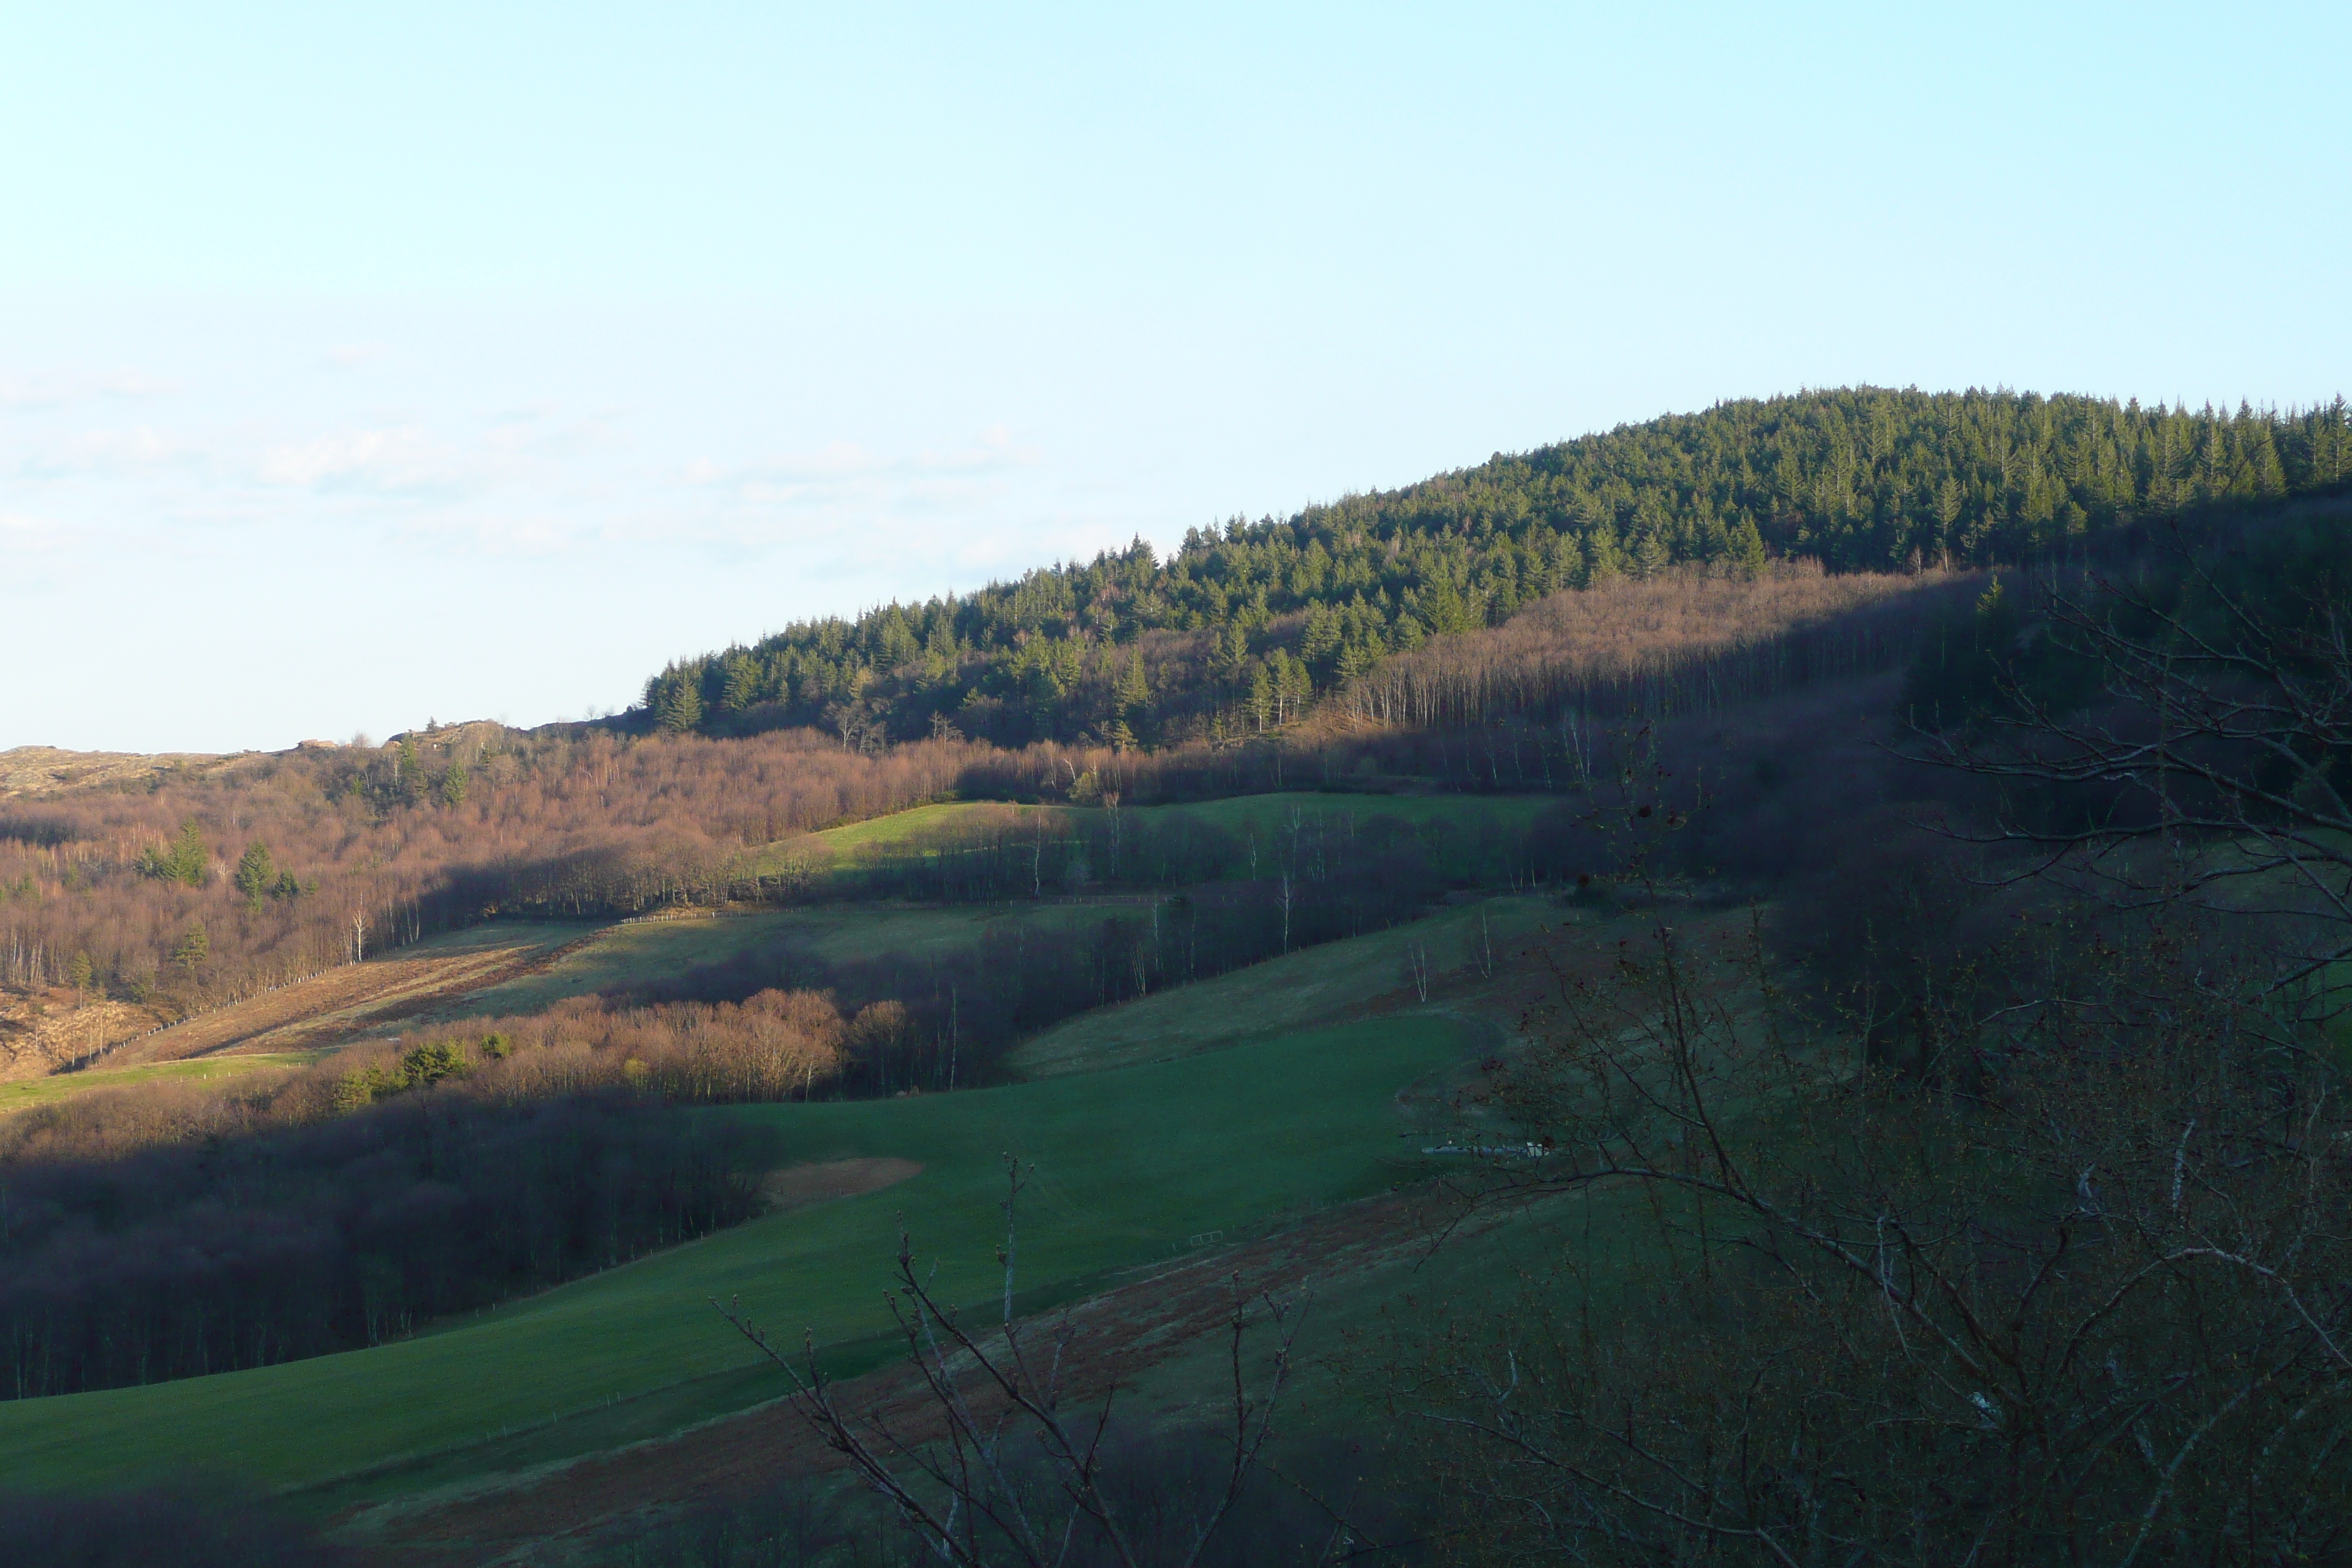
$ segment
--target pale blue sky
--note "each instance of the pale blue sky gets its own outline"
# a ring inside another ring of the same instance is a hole
[[[2352,389],[2352,143],[2344,114],[2352,6],[2320,5],[1204,7],[0,5],[0,744],[226,750],[482,715],[527,723],[624,705],[659,663],[809,616],[974,584],[1058,557],[1377,486],[1717,398],[1860,381],[2293,404]]]

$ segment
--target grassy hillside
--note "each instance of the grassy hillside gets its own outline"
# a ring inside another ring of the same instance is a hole
[[[320,1052],[259,1052],[110,1068],[103,1068],[0,1085],[0,1114],[53,1103],[82,1093],[152,1082],[215,1082],[257,1072],[282,1071],[314,1061]]]
[[[678,918],[644,920],[608,926],[555,962],[536,972],[472,992],[436,1011],[432,1016],[535,1012],[562,1000],[609,990],[625,990],[698,963],[722,961],[764,937],[777,917],[772,915],[729,916],[699,913]]]
[[[1539,929],[1568,919],[1555,900],[1507,896],[1454,909],[1391,931],[1332,942],[1113,1007],[1088,1012],[1022,1043],[1006,1058],[1007,1068],[1026,1079],[1042,1079],[1185,1057],[1305,1028],[1409,988],[1408,948],[1422,947],[1434,973],[1470,965],[1478,944],[1489,942],[1501,952]]]
[[[1148,828],[1181,816],[1231,837],[1244,855],[1226,873],[1236,878],[1252,875],[1247,847],[1256,846],[1270,867],[1278,847],[1297,830],[1346,834],[1351,826],[1381,818],[1410,824],[1430,855],[1434,871],[1444,879],[1470,884],[1508,880],[1507,839],[1522,835],[1538,815],[1559,805],[1559,795],[1400,795],[1286,791],[1186,804],[1121,807],[1121,816]],[[974,801],[940,803],[773,843],[760,852],[755,866],[763,878],[797,877],[821,887],[894,857],[940,852],[1015,828],[1057,837],[1100,828],[1112,814],[1101,806],[1040,805]]]
[[[1745,1039],[1700,1058],[1738,1066],[1763,1062],[1762,1077],[1711,1088],[1707,1123],[1781,1177],[1774,1149],[1821,1092],[1833,1100],[1857,1083],[1894,1114],[1856,1119],[1837,1101],[1841,1128],[1888,1141],[1842,1176],[1830,1149],[1820,1163],[1844,1184],[1858,1245],[1880,1245],[1881,1173],[1921,1152],[1921,1127],[1976,1150],[1977,1119],[2008,1112],[1991,1099],[1942,1122],[1941,1095],[1913,1094],[1931,1082],[1938,1042],[1979,1037],[2005,1051],[2000,1071],[2058,1070],[2037,1087],[2059,1100],[2089,1087],[2084,1125],[2113,1115],[2140,1084],[2094,1084],[2059,1053],[2105,1038],[2196,1066],[2242,1037],[2200,1023],[2130,1034],[2049,997],[2167,994],[2165,933],[1982,874],[1895,826],[1964,793],[1894,793],[1931,786],[1870,751],[1895,697],[1895,677],[1832,689],[1817,680],[1811,704],[1771,708],[1727,687],[1723,716],[1661,726],[1656,778],[1705,779],[1704,816],[1659,863],[1673,871],[1661,890],[1612,884],[1602,836],[1557,815],[1565,797],[1315,793],[1290,784],[1544,788],[1567,780],[1567,726],[1445,731],[1445,691],[1486,691],[1512,669],[1510,636],[1457,629],[1451,651],[1393,654],[1381,668],[1412,678],[1435,746],[1454,746],[1459,766],[1403,746],[1282,765],[1282,747],[1202,746],[1207,773],[1140,783],[1170,752],[1039,750],[1031,773],[906,770],[870,799],[934,799],[946,790],[990,797],[934,805],[780,839],[797,822],[845,821],[865,796],[741,817],[741,831],[711,842],[713,875],[685,877],[665,858],[588,852],[552,882],[578,914],[697,904],[714,912],[596,927],[539,927],[508,968],[381,994],[366,988],[404,965],[450,965],[532,928],[416,941],[432,928],[415,902],[383,910],[411,942],[398,956],[234,996],[227,985],[182,1038],[280,1052],[310,1026],[390,1033],[462,1014],[527,1014],[597,993],[641,994],[602,1012],[593,1005],[398,1043],[375,1043],[382,1062],[400,1058],[402,1076],[365,1077],[359,1055],[340,1058],[312,1077],[436,1113],[471,1095],[528,1082],[607,1085],[635,1127],[661,1134],[747,1124],[772,1133],[719,1195],[748,1205],[763,1170],[779,1189],[881,1165],[913,1173],[888,1188],[770,1215],[584,1279],[575,1277],[627,1248],[600,1246],[499,1289],[425,1302],[406,1320],[372,1317],[329,1344],[362,1344],[384,1322],[414,1320],[574,1279],[401,1342],[181,1382],[0,1403],[0,1460],[14,1484],[93,1489],[194,1467],[247,1485],[295,1489],[319,1516],[348,1519],[355,1507],[413,1517],[551,1479],[554,1461],[593,1454],[564,1483],[583,1495],[643,1456],[635,1446],[695,1428],[668,1447],[742,1438],[738,1469],[762,1483],[793,1462],[744,1437],[754,1423],[696,1425],[763,1402],[782,1380],[730,1334],[710,1301],[740,1298],[743,1306],[791,1344],[804,1329],[845,1372],[878,1368],[890,1351],[884,1289],[901,1218],[946,1295],[983,1308],[994,1289],[1003,1158],[1009,1152],[1038,1169],[1024,1212],[1022,1283],[1029,1308],[1088,1299],[1099,1336],[1120,1350],[1148,1342],[1165,1358],[1139,1379],[1143,1409],[1195,1412],[1225,1369],[1212,1364],[1196,1309],[1239,1273],[1318,1290],[1321,1382],[1298,1428],[1318,1442],[1361,1424],[1368,1383],[1384,1396],[1400,1385],[1366,1377],[1352,1331],[1462,1330],[1474,1368],[1506,1342],[1568,1356],[1569,1375],[1626,1379],[1622,1402],[1682,1397],[1655,1370],[1684,1369],[1696,1413],[1686,1422],[1714,1450],[1722,1386],[1753,1385],[1796,1367],[1801,1400],[1874,1387],[1874,1368],[1916,1364],[1918,1340],[1877,1346],[1876,1311],[1841,1319],[1840,1290],[1743,1273],[1737,1251],[1721,1254],[1738,1291],[1717,1291],[1713,1250],[1769,1234],[1777,1222],[1759,1209],[1706,1227],[1631,1189],[1596,1203],[1580,1194],[1484,1232],[1456,1232],[1454,1246],[1427,1268],[1405,1255],[1443,1184],[1423,1180],[1460,1162],[1422,1155],[1441,1130],[1456,1145],[1491,1142],[1479,1131],[1512,1122],[1512,1142],[1557,1131],[1557,1148],[1610,1140],[1675,1150],[1673,1167],[1651,1173],[1670,1192],[1687,1180],[1692,1145],[1643,1121],[1597,1137],[1581,1107],[1580,1046],[1638,1051],[1641,1034],[1602,1016],[1581,1042],[1555,1022],[1565,1055],[1516,1054],[1514,1027],[1559,990],[1587,980],[1642,981],[1620,940],[1671,926],[1678,965],[1646,973],[1720,1006],[1733,1028],[1753,1021],[1755,976],[1696,956],[1737,944],[1752,912],[1728,907],[1729,892],[1769,900],[1782,913],[1766,959],[1824,1017],[1896,1019],[1898,1026],[1852,1044],[1894,1069],[1823,1087],[1815,1077],[1823,1037],[1806,1034],[1801,1009],[1788,1015],[1796,1054],[1785,1061]],[[1992,712],[1974,700],[2007,683],[2005,660],[2050,658],[1990,588],[1957,605],[1933,664],[1952,713]],[[129,892],[173,902],[171,928],[202,905],[256,952],[261,924],[310,918],[311,884],[203,901],[226,860],[218,827],[182,826],[194,849],[180,880],[149,866]],[[664,1101],[678,1063],[695,1068],[692,1098],[827,1092],[814,1069],[750,1088],[718,1068],[772,1058],[820,1037],[787,1029],[771,1003],[822,1012],[832,1090],[865,1100],[684,1109]],[[2021,1194],[1938,1155],[1916,1201],[1916,1234],[1967,1237],[2013,1211]],[[2198,1373],[2167,1383],[2184,1400],[2237,1376],[2251,1350],[2232,1340],[2252,1317],[2226,1304],[2179,1331],[2158,1314],[2143,1338],[2085,1365],[2127,1365],[2149,1345],[2221,1345]],[[0,825],[60,879],[9,883],[10,908],[40,912],[66,900],[82,818],[15,817]],[[25,1388],[76,1351],[39,1337],[59,1271],[26,1247],[16,1287],[12,1340]],[[2138,1107],[2131,1125],[2189,1127],[2174,1143],[2169,1198],[2143,1194],[2139,1213],[2179,1213],[2181,1160],[2205,1160],[2208,1118],[2237,1114],[2214,1100]],[[181,1228],[124,1232],[118,1273],[90,1270],[92,1300],[168,1258],[196,1258],[185,1279],[211,1268]],[[158,1375],[139,1334],[169,1315],[136,1302],[70,1329],[85,1344],[131,1348],[110,1381]],[[425,814],[459,825],[467,776],[407,803],[347,790],[342,813]],[[430,1247],[499,1232],[468,1210],[411,1205]],[[1874,1464],[1895,1422],[1867,1423],[1817,1482]],[[244,1344],[271,1333],[241,1300],[195,1314]],[[632,744],[722,771],[718,741],[656,736]],[[2081,1217],[2065,1192],[2060,1207],[2011,1228],[2028,1251]],[[1524,1288],[1523,1321],[1542,1340],[1474,1325],[1503,1296]],[[1976,1417],[1898,1409],[1907,1427],[1976,1440]],[[2321,1235],[2341,1195],[2311,1198],[2276,1234]],[[85,1074],[73,1087],[199,1076],[197,1066]],[[31,1133],[106,1112],[113,1101],[1,1122]],[[646,1163],[597,1163],[618,1192],[656,1190]],[[240,1208],[226,1212],[221,1257],[268,1230]],[[1103,636],[1117,679],[1145,681],[1134,644]],[[379,1184],[336,1210],[370,1222],[396,1207]],[[1782,1201],[1787,1213],[1828,1192],[1809,1160]],[[219,1145],[182,1138],[178,1172],[220,1166]],[[58,1257],[113,1223],[93,1204],[82,1228],[60,1225]],[[2113,1252],[2049,1261],[2115,1295],[2095,1277]],[[1981,978],[1947,1016],[1941,984],[1958,966]],[[343,1276],[372,1311],[381,1254],[352,1250],[377,1270]],[[513,912],[493,882],[450,907]],[[390,1124],[320,1110],[320,1124],[362,1136]],[[2306,1269],[2310,1300],[2342,1277],[2340,1260]],[[2011,1303],[2001,1319],[2029,1341],[2045,1319]],[[709,1471],[679,1463],[692,1489],[663,1500],[715,1492]],[[126,1100],[134,1109],[202,1098],[175,1089]],[[205,1341],[172,1370],[227,1364]],[[737,1005],[767,985],[830,993]],[[2062,1403],[2038,1430],[2088,1430]],[[2096,1162],[2063,1146],[2046,1168],[2076,1171]],[[1887,1483],[1899,1512],[1921,1489],[1905,1477]],[[153,1297],[176,1308],[190,1298],[175,1275]],[[2053,1117],[2018,1138],[2074,1137]],[[548,1501],[540,1536],[576,1521]],[[1498,710],[1486,696],[1456,715],[1465,725]],[[942,1094],[938,1086],[1014,1079],[1001,1088]],[[480,1163],[501,1178],[530,1162],[504,1156]],[[233,1065],[258,1072],[295,1058],[248,1056]],[[1973,1364],[2032,1365],[2043,1347]],[[1474,1373],[1455,1394],[1475,1405],[1487,1395]],[[1652,575],[1644,593],[1671,597],[1678,579]],[[2241,1178],[2209,1167],[2201,1195]],[[1519,741],[1541,732],[1536,766],[1519,756]],[[692,1229],[660,1228],[644,1245],[667,1246]],[[272,1258],[296,1291],[313,1277]],[[541,1183],[570,1194],[591,1184],[572,1176]],[[201,993],[201,952],[179,983]],[[1711,622],[1697,598],[1679,607],[1694,625]],[[1678,795],[1652,826],[1680,826]],[[1411,1188],[1322,1215],[1336,1201]],[[1589,888],[1570,901],[1521,893]],[[1454,1476],[1486,1474],[1465,1449]],[[2200,979],[2198,1006],[2227,1006]],[[755,897],[794,900],[734,915]],[[2247,901],[2279,902],[2257,878]],[[1616,1428],[1591,1434],[1604,1460]],[[26,1104],[66,1090],[27,1085]],[[544,1539],[511,1539],[514,1552],[541,1550]],[[1646,1016],[1659,997],[1623,999]]]
[[[777,910],[741,915],[692,914],[614,925],[539,973],[469,993],[431,1016],[436,1017],[534,1012],[572,997],[601,993],[626,993],[669,979],[698,966],[722,963],[747,951],[787,941],[829,961],[847,961],[894,952],[918,956],[977,946],[985,930],[1016,924],[1049,931],[1097,919],[1102,910],[1132,901],[1115,897],[1051,902],[929,907],[884,902]]]
[[[1182,811],[1238,838],[1273,847],[1297,829],[1324,828],[1339,832],[1376,817],[1403,821],[1415,828],[1442,879],[1476,883],[1497,883],[1507,879],[1507,857],[1497,837],[1524,834],[1534,818],[1561,804],[1559,795],[1505,796],[1417,795],[1370,795],[1297,792],[1241,796],[1186,806],[1146,807],[1138,814],[1149,816]]]
[[[1457,1059],[1469,1037],[1452,1020],[1402,1016],[1302,1034],[1182,1060],[951,1096],[697,1112],[750,1117],[774,1127],[795,1160],[895,1156],[922,1163],[924,1173],[883,1194],[770,1217],[408,1342],[244,1373],[0,1405],[0,1464],[16,1485],[90,1487],[123,1481],[145,1470],[196,1466],[272,1487],[313,1482],[403,1455],[446,1448],[744,1365],[751,1358],[707,1303],[734,1297],[788,1338],[810,1328],[822,1342],[845,1345],[881,1331],[888,1321],[880,1292],[900,1214],[924,1252],[938,1254],[950,1294],[978,1302],[992,1289],[1003,1152],[1040,1167],[1024,1208],[1023,1285],[1034,1290],[1164,1258],[1205,1230],[1240,1231],[1302,1204],[1362,1195],[1402,1177],[1399,1089]],[[746,1384],[744,1400],[774,1392]]]

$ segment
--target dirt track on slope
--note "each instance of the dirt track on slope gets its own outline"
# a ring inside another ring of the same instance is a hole
[[[183,1059],[241,1050],[289,1051],[330,1047],[479,989],[540,970],[595,939],[595,935],[533,929],[527,936],[503,936],[493,927],[473,934],[479,938],[421,952],[405,952],[338,968],[213,1011],[121,1046],[106,1056],[107,1066],[121,1066]]]

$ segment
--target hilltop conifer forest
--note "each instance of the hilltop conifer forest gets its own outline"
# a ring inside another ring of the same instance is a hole
[[[624,716],[524,731],[478,721],[228,757],[0,754],[0,1534],[50,1561],[758,1565],[1658,1564],[2273,1563],[2352,1561],[2352,1056],[2343,986],[2352,942],[2352,414],[1853,388],[1717,405],[1299,511],[1046,568],[970,594],[810,623],[663,669]]]
[[[2342,403],[2300,414],[2155,407],[2080,397],[1860,388],[1732,403],[1508,457],[1391,492],[1352,496],[1292,516],[1192,531],[1165,563],[1145,543],[962,595],[793,626],[758,642],[674,664],[646,683],[644,712],[662,728],[726,734],[788,725],[827,727],[855,747],[955,731],[1006,746],[1047,741],[1130,748],[1263,734],[1424,641],[1501,625],[1548,595],[1695,567],[1754,574],[1771,560],[1808,560],[1836,574],[1979,567],[2095,549],[2147,521],[2223,500],[2259,502],[2338,487],[2352,474],[2352,439]]]

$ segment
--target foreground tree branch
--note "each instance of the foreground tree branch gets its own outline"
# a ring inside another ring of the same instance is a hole
[[[1996,592],[1979,607],[1978,634],[1991,696],[1973,721],[1915,730],[1914,758],[1994,782],[2003,792],[1995,820],[1970,838],[2040,850],[2047,865],[2075,864],[2115,902],[2137,909],[2186,900],[2234,914],[2284,917],[2321,934],[2284,952],[2270,984],[2282,990],[2304,984],[2352,953],[2352,632],[2331,552],[2253,584],[2225,580],[2176,535],[2160,574],[2136,581],[2095,572],[2041,595],[2038,632],[2014,631]]]
[[[1080,1547],[1128,1568],[1194,1568],[1224,1522],[1276,1434],[1276,1415],[1292,1369],[1300,1310],[1266,1292],[1252,1297],[1235,1274],[1225,1336],[1230,1384],[1224,1424],[1225,1457],[1218,1490],[1173,1531],[1143,1528],[1126,1515],[1106,1468],[1119,1369],[1082,1362],[1076,1316],[1066,1309],[1043,1331],[1014,1315],[1016,1210],[1029,1171],[1007,1157],[1001,1320],[991,1331],[976,1331],[936,1289],[935,1272],[920,1267],[902,1228],[890,1300],[895,1321],[922,1388],[919,1414],[895,1421],[845,1404],[843,1387],[825,1373],[813,1337],[789,1354],[734,1305],[719,1309],[724,1319],[791,1378],[796,1410],[939,1562],[968,1568],[1014,1563],[1032,1568],[1064,1563]],[[1269,1367],[1254,1387],[1247,1367],[1247,1343],[1261,1324],[1275,1336]]]
[[[1549,1157],[1492,1171],[1480,1203],[1565,1205],[1576,1270],[1541,1283],[1514,1310],[1437,1334],[1407,1370],[1414,1415],[1487,1560],[1651,1563],[2301,1562],[2352,1548],[2352,1484],[2331,1461],[2351,1436],[2352,1121],[2336,1073],[2314,1053],[2278,1047],[2293,1019],[2252,1016],[2254,987],[2181,984],[2163,952],[2107,951],[2099,1001],[1941,1020],[1955,1046],[1923,1076],[1881,1070],[1853,1032],[1791,1027],[1756,931],[1727,951],[1697,951],[1664,927],[1623,950],[1612,980],[1566,984],[1497,1099]]]

